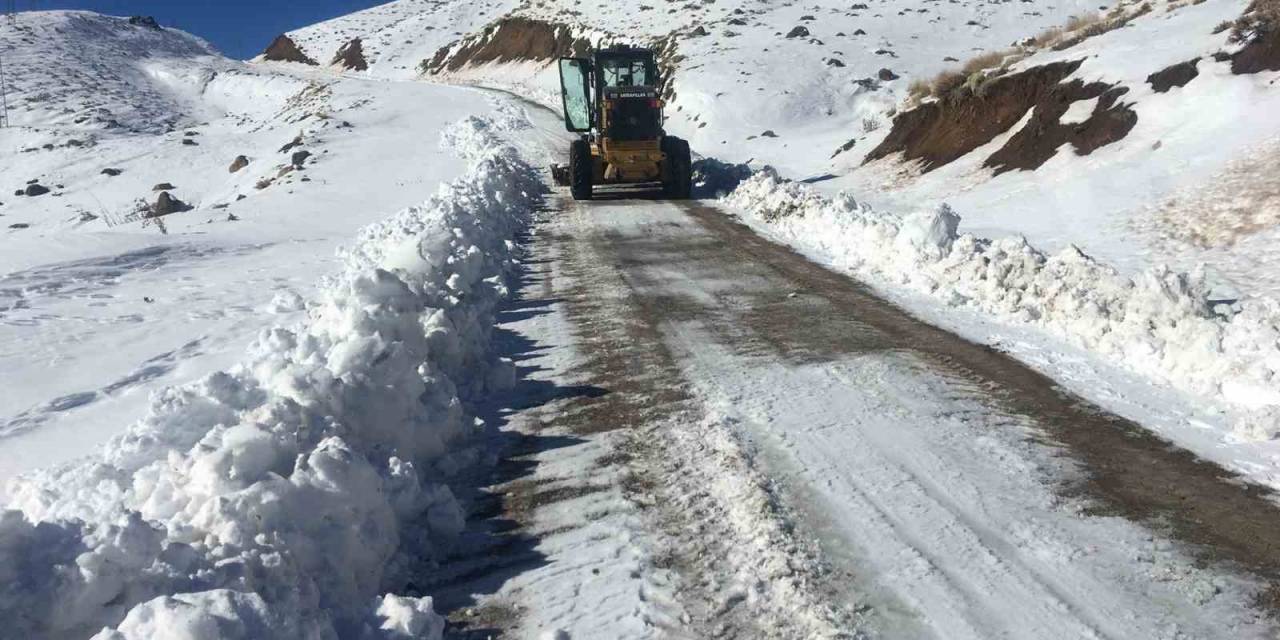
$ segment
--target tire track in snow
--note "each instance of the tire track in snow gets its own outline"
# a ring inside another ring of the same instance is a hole
[[[1159,475],[1197,484],[1197,490],[1248,502],[1254,494],[1182,466],[1177,452],[1141,439],[1142,430],[1069,396],[1010,359],[923,324],[865,292],[860,286],[763,240],[704,205],[603,201],[587,205],[603,258],[637,293],[638,304],[675,348],[698,395],[724,412],[744,447],[759,437],[766,465],[804,515],[833,520],[837,530],[825,542],[856,546],[861,562],[847,565],[849,580],[871,589],[889,587],[922,618],[883,630],[893,637],[920,637],[920,622],[941,637],[1100,637],[1167,636],[1182,627],[1210,637],[1248,637],[1270,627],[1246,602],[1254,583],[1192,566],[1187,550],[1214,567],[1231,558],[1231,547],[1183,547],[1117,517],[1090,518],[1096,505],[1168,532],[1137,509],[1159,506],[1164,497],[1148,495],[1150,481],[1134,484],[1135,469],[1090,466],[1127,457],[1156,458]],[[894,362],[916,396],[876,396],[873,378],[834,377],[829,369],[849,360]],[[873,593],[863,601],[897,607],[896,599]],[[1255,525],[1278,515],[1268,508],[1250,513]],[[1110,496],[1093,490],[1099,474],[1114,490]],[[906,428],[916,429],[925,440],[891,437]],[[794,499],[807,493],[824,497],[814,505]],[[1194,509],[1172,513],[1194,524]],[[793,485],[827,481],[826,489]],[[853,517],[821,512],[845,508]]]
[[[845,637],[830,620],[839,615],[823,602],[810,576],[822,570],[803,542],[793,536],[764,480],[718,416],[706,414],[682,377],[658,330],[659,322],[636,303],[634,289],[600,246],[601,230],[591,227],[591,209],[566,203],[541,226],[533,244],[534,262],[543,270],[540,291],[522,290],[522,303],[551,300],[571,325],[569,345],[580,356],[557,372],[526,370],[526,377],[599,392],[544,403],[534,398],[531,407],[509,417],[510,430],[531,447],[513,449],[505,464],[527,466],[516,478],[504,478],[489,488],[495,498],[486,509],[511,529],[466,552],[458,565],[445,566],[445,575],[462,568],[457,584],[447,585],[440,602],[453,604],[456,638],[485,637],[491,633],[524,636],[564,629],[573,637],[596,637],[606,627],[611,637],[747,638]],[[567,341],[551,326],[523,328],[530,352],[546,347],[547,355]],[[505,575],[507,584],[475,599],[473,607],[453,596]],[[555,450],[535,445],[542,437],[568,440]],[[582,629],[592,620],[600,625],[584,636]],[[515,555],[507,564],[500,554]]]

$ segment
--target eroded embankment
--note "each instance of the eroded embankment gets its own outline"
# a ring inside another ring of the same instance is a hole
[[[549,61],[561,57],[573,57],[585,55],[593,46],[592,41],[566,25],[513,15],[494,22],[478,33],[467,36],[438,50],[429,60],[425,60],[419,65],[422,72],[433,75],[491,63],[508,63],[532,61]]]
[[[923,171],[927,172],[950,163],[991,142],[1011,129],[1031,113],[1025,125],[999,149],[985,160],[984,165],[1000,173],[1016,169],[1036,169],[1052,157],[1063,144],[1070,143],[1078,155],[1087,155],[1099,148],[1124,138],[1137,122],[1137,113],[1119,99],[1128,91],[1125,87],[1098,82],[1063,81],[1080,67],[1082,60],[1049,64],[993,79],[974,90],[958,91],[938,101],[930,102],[896,116],[890,133],[864,160],[869,162],[897,154],[907,161],[920,161]],[[1062,117],[1074,102],[1094,99],[1098,101],[1088,118],[1079,123],[1063,122]]]

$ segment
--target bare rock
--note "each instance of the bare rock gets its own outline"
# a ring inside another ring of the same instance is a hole
[[[895,80],[900,77],[891,70],[887,68],[882,68],[877,72],[877,77],[882,81],[886,82]]]
[[[157,30],[161,30],[162,28],[154,17],[150,16],[132,16],[127,20],[130,25]]]
[[[361,38],[355,38],[343,45],[339,49],[331,63],[332,65],[339,66],[345,69],[355,71],[366,71],[368,68],[368,64],[363,52],[363,46]]]
[[[229,168],[229,173],[235,173],[244,168],[250,163],[249,159],[243,155],[239,155],[234,159]]]
[[[43,195],[49,193],[50,189],[37,183],[32,183],[27,186],[24,191],[24,195],[32,197]]]
[[[183,212],[191,210],[191,206],[175,197],[171,196],[168,191],[164,191],[159,194],[156,202],[151,207],[151,216],[155,217],[167,215],[174,213]]]
[[[109,177],[113,177],[121,175],[122,170],[117,168],[104,168],[100,173]]]
[[[303,143],[302,136],[300,135],[279,149],[279,153],[286,153],[297,147],[301,146]]]
[[[286,35],[281,34],[271,43],[262,54],[264,60],[272,61],[293,62],[315,66],[319,64],[304,54],[294,41]]]
[[[786,38],[806,37],[810,35],[810,31],[806,27],[802,26],[796,26],[786,34]]]
[[[307,160],[312,154],[306,150],[300,150],[293,153],[291,157],[291,164],[297,168],[302,168]]]
[[[170,183],[166,182],[161,183],[157,184],[153,187],[152,191],[163,191],[174,190],[177,188]]]

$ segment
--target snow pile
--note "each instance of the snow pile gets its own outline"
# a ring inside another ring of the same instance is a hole
[[[97,638],[360,638],[439,637],[444,621],[432,611],[431,599],[387,595],[461,530],[464,514],[444,481],[481,454],[467,440],[482,426],[464,410],[463,400],[514,382],[514,368],[487,349],[495,306],[507,293],[503,282],[514,255],[512,237],[541,188],[534,171],[498,142],[483,120],[470,117],[445,137],[470,163],[468,172],[425,203],[365,229],[346,254],[343,272],[325,280],[300,325],[265,330],[242,365],[157,394],[148,415],[107,446],[99,459],[17,480],[8,487],[14,509],[0,514],[0,624],[19,637],[85,637],[101,630]]]
[[[750,178],[724,200],[747,215],[748,222],[873,283],[926,294],[952,307],[978,311],[1010,324],[1031,325],[1099,354],[1136,372],[1190,392],[1229,403],[1238,411],[1237,432],[1246,438],[1269,439],[1280,435],[1280,303],[1270,298],[1247,298],[1227,308],[1210,304],[1203,272],[1175,272],[1166,267],[1154,267],[1131,279],[1071,246],[1053,255],[1042,253],[1019,236],[991,240],[957,232],[959,217],[948,206],[904,217],[878,212],[843,192],[829,199],[803,185],[780,179],[775,172],[765,169]]]

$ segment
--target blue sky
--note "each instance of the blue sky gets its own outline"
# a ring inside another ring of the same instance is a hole
[[[176,27],[203,37],[231,57],[248,58],[260,53],[273,38],[281,33],[322,20],[384,3],[388,0],[16,0],[17,9],[82,9],[117,15],[148,15],[156,17],[162,25]]]

